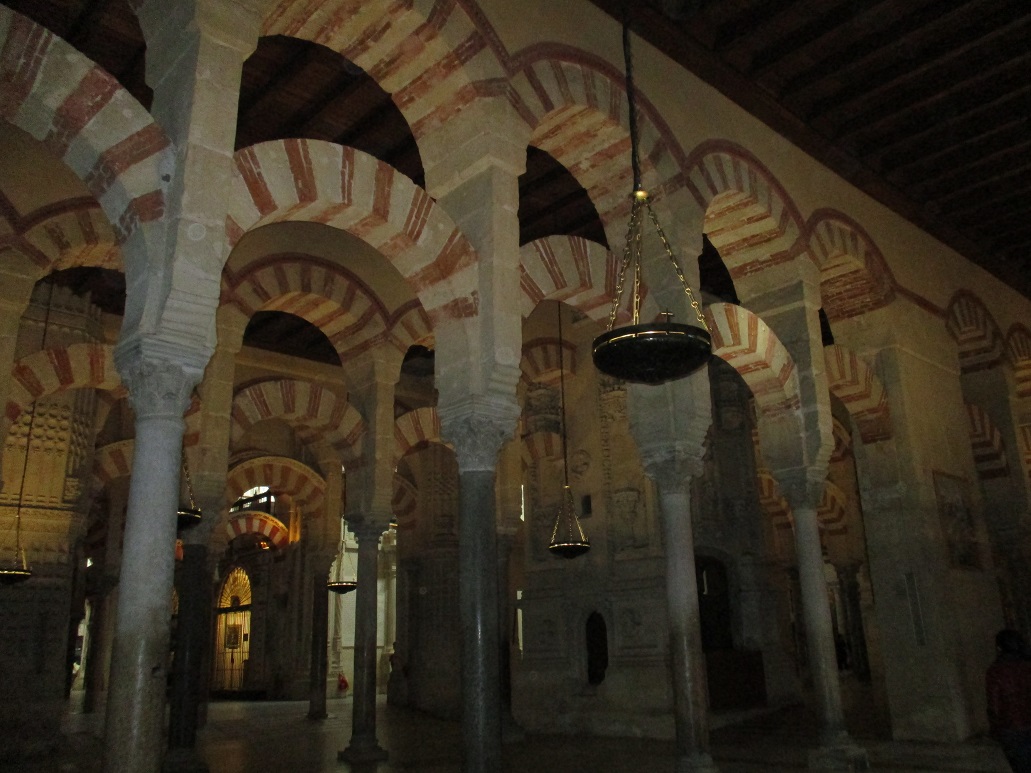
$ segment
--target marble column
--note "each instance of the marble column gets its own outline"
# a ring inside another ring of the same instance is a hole
[[[853,742],[845,726],[830,604],[828,597],[823,555],[816,508],[824,483],[824,475],[814,475],[804,482],[796,475],[779,475],[778,479],[792,508],[799,583],[809,662],[817,706],[819,726],[819,746],[809,753],[809,768],[816,770],[832,770],[861,771],[870,769],[866,751]]]
[[[468,406],[471,410],[454,413],[446,410],[441,413],[442,431],[455,445],[459,468],[459,600],[462,635],[462,726],[464,754],[463,770],[467,773],[494,773],[501,770],[501,693],[497,538],[495,508],[495,469],[500,448],[513,432],[518,408],[514,403],[499,400],[490,405]]]
[[[701,459],[685,459],[674,452],[664,456],[643,459],[645,468],[658,488],[666,569],[667,614],[669,619],[675,731],[675,770],[679,773],[691,773],[718,770],[711,756],[710,750],[706,662],[702,647],[690,495],[690,479],[701,472]]]
[[[136,436],[123,545],[119,598],[116,617],[104,741],[103,764],[104,773],[157,773],[164,748],[163,730],[170,636],[170,624],[184,411],[188,407],[190,394],[200,375],[173,362],[136,357],[118,364],[136,415]]]
[[[206,540],[184,544],[179,580],[179,609],[171,694],[168,739],[168,753],[162,766],[165,773],[176,771],[208,771],[208,766],[197,756],[196,739],[198,724],[198,710],[201,703],[202,665],[209,638],[213,603],[209,548]],[[214,518],[216,514],[208,513],[207,518]]]
[[[312,557],[312,594],[311,639],[310,690],[308,718],[318,720],[326,718],[329,623],[329,591],[327,585],[333,557],[319,554]]]
[[[386,760],[388,753],[379,746],[376,735],[376,681],[378,574],[378,550],[380,538],[386,526],[375,522],[350,525],[358,544],[355,626],[352,732],[350,743],[346,749],[338,753],[338,759],[352,763],[364,763]]]

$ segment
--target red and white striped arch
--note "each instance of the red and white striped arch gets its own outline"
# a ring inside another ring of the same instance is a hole
[[[758,492],[760,505],[776,529],[788,530],[792,528],[791,509],[786,499],[781,493],[778,484],[768,469],[758,469]]]
[[[764,321],[743,307],[725,303],[717,303],[706,307],[705,313],[712,337],[712,353],[724,360],[736,370],[751,390],[761,413],[768,416],[774,416],[800,407],[800,398],[795,365],[788,351]]]
[[[826,536],[841,536],[848,533],[847,516],[847,498],[844,492],[832,482],[826,480],[820,502],[817,508],[817,517],[821,533]]]
[[[540,431],[528,434],[521,439],[521,453],[523,464],[527,467],[539,461],[560,458],[562,453],[562,444],[561,435],[553,432]]]
[[[890,438],[893,434],[893,429],[887,395],[880,381],[870,367],[854,352],[840,345],[827,345],[824,349],[828,385],[830,392],[842,402],[855,422],[864,443],[871,443]]]
[[[603,247],[580,237],[563,235],[547,237],[522,245],[520,257],[520,284],[522,292],[521,307],[522,316],[525,320],[542,300],[558,300],[580,311],[593,320],[607,324],[616,287],[621,258]],[[642,304],[641,315],[644,320],[656,319],[659,309],[645,286],[641,294]],[[630,316],[625,299],[616,318],[618,323],[628,323]]]
[[[520,364],[523,380],[528,383],[552,384],[559,382],[560,370],[560,362],[567,378],[575,375],[577,371],[576,346],[570,341],[560,341],[556,338],[539,338],[524,343]]]
[[[108,444],[96,449],[94,458],[93,471],[94,475],[102,488],[115,480],[131,475],[134,450],[134,439],[129,439]]]
[[[946,311],[946,327],[957,343],[960,367],[964,373],[990,368],[1001,362],[1004,353],[1003,340],[1000,329],[986,306],[978,297],[967,291],[960,291],[952,299]]]
[[[392,513],[397,520],[397,528],[399,532],[414,529],[418,503],[417,491],[414,485],[405,477],[401,475],[394,475],[394,491],[391,504]]]
[[[87,387],[106,390],[113,390],[121,387],[121,381],[114,364],[113,347],[106,344],[77,343],[64,347],[49,348],[27,356],[17,361],[13,368],[10,394],[5,411],[5,419],[12,424],[23,411],[39,397],[76,388]]]
[[[880,250],[862,227],[843,214],[833,210],[823,209],[813,213],[807,225],[809,248],[821,271],[821,294],[824,311],[831,322],[863,314],[890,304],[894,297],[894,279]]]
[[[147,224],[156,224],[165,210],[165,200],[161,180],[161,171],[172,166],[170,141],[147,111],[110,75],[57,36],[24,17],[0,5],[0,116],[40,141],[83,180],[114,228],[116,242],[122,243]]]
[[[533,129],[530,144],[548,153],[566,168],[586,190],[611,237],[617,235],[611,229],[628,215],[633,184],[630,157],[631,148],[624,74],[605,61],[576,49],[557,45],[544,45],[525,50],[512,63],[512,99],[516,109]],[[647,98],[639,93],[639,144],[645,185],[656,200],[683,187],[684,154],[670,131]]]
[[[19,216],[9,213],[2,218],[9,228],[9,232],[0,237],[0,248],[10,247],[24,254],[39,270],[38,277],[47,271],[80,266],[89,266],[122,270],[122,254],[115,242],[114,229],[92,196],[65,200]]]
[[[463,2],[412,3],[383,0],[280,0],[266,17],[263,35],[280,34],[309,40],[332,49],[367,72],[392,97],[418,139],[459,113],[479,96],[499,93],[505,74],[492,43],[492,31],[476,8],[473,16]]]
[[[268,538],[271,544],[281,550],[286,548],[289,543],[289,533],[283,523],[273,516],[262,512],[250,511],[231,517],[226,524],[225,533],[229,540],[245,534],[257,534]]]
[[[971,445],[976,469],[981,480],[1009,476],[1009,468],[1001,432],[984,409],[976,404],[966,403]]]
[[[238,391],[234,397],[231,412],[231,441],[238,444],[245,433],[257,423],[274,418],[283,420],[295,428],[300,438],[307,443],[327,442],[344,461],[355,462],[362,454],[362,439],[366,431],[365,423],[355,408],[345,399],[319,385],[305,381],[290,379],[275,379],[252,384]]]
[[[290,221],[316,222],[339,228],[363,240],[384,255],[407,281],[432,322],[441,318],[462,318],[476,315],[476,266],[478,258],[473,248],[444,211],[420,188],[391,167],[362,152],[326,142],[311,140],[284,140],[259,144],[239,151],[235,156],[237,174],[227,218],[227,232],[230,244],[235,244],[246,231],[271,223]]]
[[[852,435],[850,429],[844,424],[836,418],[832,416],[832,435],[834,443],[833,449],[830,456],[830,463],[839,462],[851,455],[852,447]]]
[[[807,250],[803,220],[794,203],[781,185],[758,159],[741,146],[727,141],[712,141],[702,144],[690,153],[686,168],[687,188],[705,213],[704,231],[719,252],[733,280],[737,281],[761,272],[766,269],[790,261]]]
[[[248,460],[237,465],[229,471],[226,484],[226,504],[230,505],[242,496],[244,492],[260,486],[266,486],[277,496],[289,496],[303,511],[316,512],[322,507],[325,489],[325,481],[316,472],[302,463],[286,457],[272,456],[264,456]]]
[[[1025,326],[1020,324],[1014,324],[1010,329],[1007,335],[1005,344],[1007,357],[1013,369],[1016,395],[1021,398],[1031,397],[1031,334]]]
[[[416,449],[432,443],[446,445],[441,437],[441,428],[439,416],[435,407],[423,407],[403,414],[396,419],[394,427],[395,447],[395,467],[405,455]]]

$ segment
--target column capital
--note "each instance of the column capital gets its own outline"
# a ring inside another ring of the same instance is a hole
[[[817,509],[822,499],[826,484],[827,471],[826,467],[801,467],[784,470],[774,470],[770,473],[777,482],[781,492],[793,510],[804,509]]]
[[[438,407],[442,435],[454,446],[460,471],[495,471],[499,452],[504,443],[512,437],[517,424],[519,409],[515,401],[489,398],[471,398],[457,405]]]
[[[116,363],[120,375],[129,392],[129,398],[138,419],[167,417],[181,419],[189,405],[192,391],[201,378],[202,370],[166,359],[142,356],[138,352],[128,353],[124,349],[116,351]]]
[[[354,535],[360,547],[363,542],[371,541],[377,545],[384,532],[389,528],[388,524],[382,522],[377,519],[364,519],[360,521],[356,520],[348,520],[348,528]]]
[[[641,462],[646,472],[654,481],[660,490],[667,491],[685,488],[689,485],[690,479],[700,474],[703,469],[702,449],[684,444],[671,443],[660,447],[654,447],[641,450]]]

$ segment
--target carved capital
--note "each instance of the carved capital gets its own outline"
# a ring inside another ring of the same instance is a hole
[[[701,474],[703,467],[701,449],[686,449],[675,444],[669,444],[662,447],[654,447],[641,450],[642,465],[649,476],[653,479],[660,490],[674,490],[678,488],[685,488],[689,485],[691,478]]]
[[[356,541],[361,545],[370,541],[373,545],[377,545],[383,534],[389,526],[374,520],[364,520],[362,521],[348,521],[348,529],[354,534]]]
[[[158,418],[162,417],[181,418],[189,405],[192,391],[200,379],[201,373],[191,368],[166,360],[143,358],[132,358],[128,362],[118,362],[120,375],[129,392],[129,398],[137,417]]]
[[[495,471],[501,446],[513,436],[518,420],[518,407],[513,401],[482,401],[475,405],[466,405],[453,410],[439,409],[442,433],[454,447],[460,471]]]

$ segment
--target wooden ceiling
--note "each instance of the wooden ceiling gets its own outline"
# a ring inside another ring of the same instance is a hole
[[[1019,0],[633,0],[633,30],[832,169],[1031,298],[1031,2]],[[389,163],[420,184],[423,180],[422,162],[407,125],[387,94],[362,71],[326,48],[295,39],[264,37],[243,70],[236,146],[285,137],[308,137],[352,145]],[[144,105],[150,105],[151,92],[144,82],[144,41],[127,0],[7,0],[5,4],[53,30],[110,72]],[[577,182],[545,152],[531,150],[520,187],[522,242],[550,233],[572,233],[606,243],[596,212]],[[625,0],[590,0],[621,21]]]
[[[1031,298],[1031,3],[1023,0],[633,0],[631,29],[840,175]],[[591,0],[597,6],[621,21],[626,0]]]

